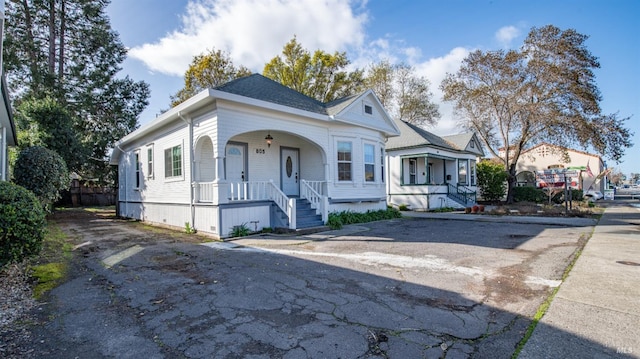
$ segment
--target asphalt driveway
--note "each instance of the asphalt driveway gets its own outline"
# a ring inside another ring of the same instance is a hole
[[[39,324],[31,328],[33,341],[21,357],[58,358],[421,358],[510,357],[539,305],[560,282],[562,274],[575,252],[591,233],[594,227],[413,218],[375,222],[307,236],[256,236],[224,242],[197,243],[198,237],[151,229],[134,223],[81,211],[59,212],[56,220],[78,245],[70,280],[52,291],[38,311]]]

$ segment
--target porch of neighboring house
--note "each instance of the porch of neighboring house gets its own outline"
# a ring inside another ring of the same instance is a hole
[[[229,223],[241,223],[247,219],[247,226],[252,230],[266,227],[298,229],[323,226],[328,218],[328,191],[326,177],[328,172],[326,154],[322,148],[308,140],[289,132],[261,130],[245,133],[233,137],[224,145],[224,156],[214,155],[214,142],[210,137],[204,136],[198,139],[194,147],[194,206],[219,206],[221,215],[220,224],[223,228],[226,216]],[[256,214],[251,217],[247,214],[253,210]]]
[[[400,191],[389,195],[391,203],[407,203],[413,209],[430,209],[448,207],[458,208],[471,206],[476,203],[476,172],[475,160],[467,159],[460,159],[431,154],[409,155],[401,156]]]

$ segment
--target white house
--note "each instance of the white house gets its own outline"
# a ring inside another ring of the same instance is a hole
[[[476,161],[478,157],[484,157],[484,151],[475,133],[467,133],[450,136],[440,137],[416,126],[402,121],[394,121],[401,132],[401,136],[389,139],[386,146],[387,156],[387,184],[388,202],[393,205],[407,205],[410,209],[419,210],[430,210],[446,207],[460,208],[476,204],[477,185],[476,180]]]
[[[605,186],[605,166],[601,157],[595,154],[562,147],[542,142],[528,149],[521,154],[516,166],[516,175],[519,186],[536,186],[535,174],[538,171],[553,169],[563,169],[572,170],[578,173],[577,178],[572,178],[572,182],[568,184],[574,188],[585,190],[592,190],[604,192]],[[499,154],[504,156],[504,149]]]
[[[254,74],[202,92],[170,110],[118,141],[112,154],[111,164],[119,167],[118,211],[121,216],[178,227],[188,224],[199,231],[223,238],[236,226],[245,225],[252,230],[267,227],[287,227],[293,230],[325,223],[329,212],[346,210],[359,211],[386,209],[384,158],[387,137],[399,135],[399,131],[372,91],[326,103],[317,101],[258,74]]]
[[[5,181],[9,179],[8,146],[17,146],[17,135],[12,115],[12,111],[3,69],[2,60],[3,46],[2,48],[4,23],[4,1],[0,5],[0,180]]]

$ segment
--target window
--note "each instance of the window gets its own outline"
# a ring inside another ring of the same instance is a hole
[[[372,108],[372,106],[368,105],[364,105],[364,112],[367,114],[371,115],[373,113]]]
[[[470,185],[472,186],[476,186],[476,162],[475,160],[471,160],[470,163]]]
[[[461,184],[467,184],[467,177],[468,173],[467,164],[467,160],[459,160],[458,163],[458,183]]]
[[[352,142],[347,142],[339,141],[338,144],[337,158],[338,162],[338,181],[352,181]]]
[[[375,146],[371,144],[364,144],[364,155],[365,177],[365,182],[375,182]]]
[[[165,168],[165,178],[177,177],[182,176],[182,149],[180,145],[167,149],[166,148],[164,152]]]
[[[435,184],[433,176],[433,165],[432,163],[428,163],[427,169],[428,167],[427,178],[427,183],[430,184]]]
[[[381,172],[381,182],[385,183],[384,182],[384,173],[385,157],[384,148],[380,148],[380,154]]]
[[[135,152],[134,156],[135,164],[135,187],[133,188],[140,188],[141,176],[140,169],[141,171],[140,160],[140,156],[139,152]]]
[[[153,178],[154,174],[153,165],[153,148],[152,146],[147,148],[147,177],[149,178]]]
[[[409,158],[409,184],[416,184],[416,175],[417,161],[415,158],[411,158],[410,160]]]

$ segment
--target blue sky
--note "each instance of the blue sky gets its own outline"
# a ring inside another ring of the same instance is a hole
[[[551,24],[563,29],[572,28],[588,36],[587,47],[600,60],[601,68],[596,71],[597,82],[603,96],[602,107],[604,113],[618,113],[622,117],[633,116],[626,124],[635,134],[633,141],[635,146],[627,150],[622,163],[608,162],[609,167],[616,167],[626,174],[640,171],[640,34],[640,1],[630,0],[540,0],[536,1],[494,0],[450,0],[446,1],[374,0],[365,1],[328,0],[113,0],[107,9],[113,27],[130,50],[121,73],[148,82],[151,88],[150,106],[141,114],[140,123],[144,125],[169,106],[169,97],[183,87],[183,75],[193,56],[212,48],[227,51],[236,65],[243,65],[260,74],[265,63],[280,53],[284,45],[295,35],[308,50],[345,51],[354,66],[363,67],[382,58],[409,63],[432,83],[432,91],[443,115],[437,126],[428,129],[441,136],[459,132],[450,104],[442,103],[441,92],[437,89],[446,72],[455,72],[466,55],[475,49],[493,50],[519,47],[531,28]]]

